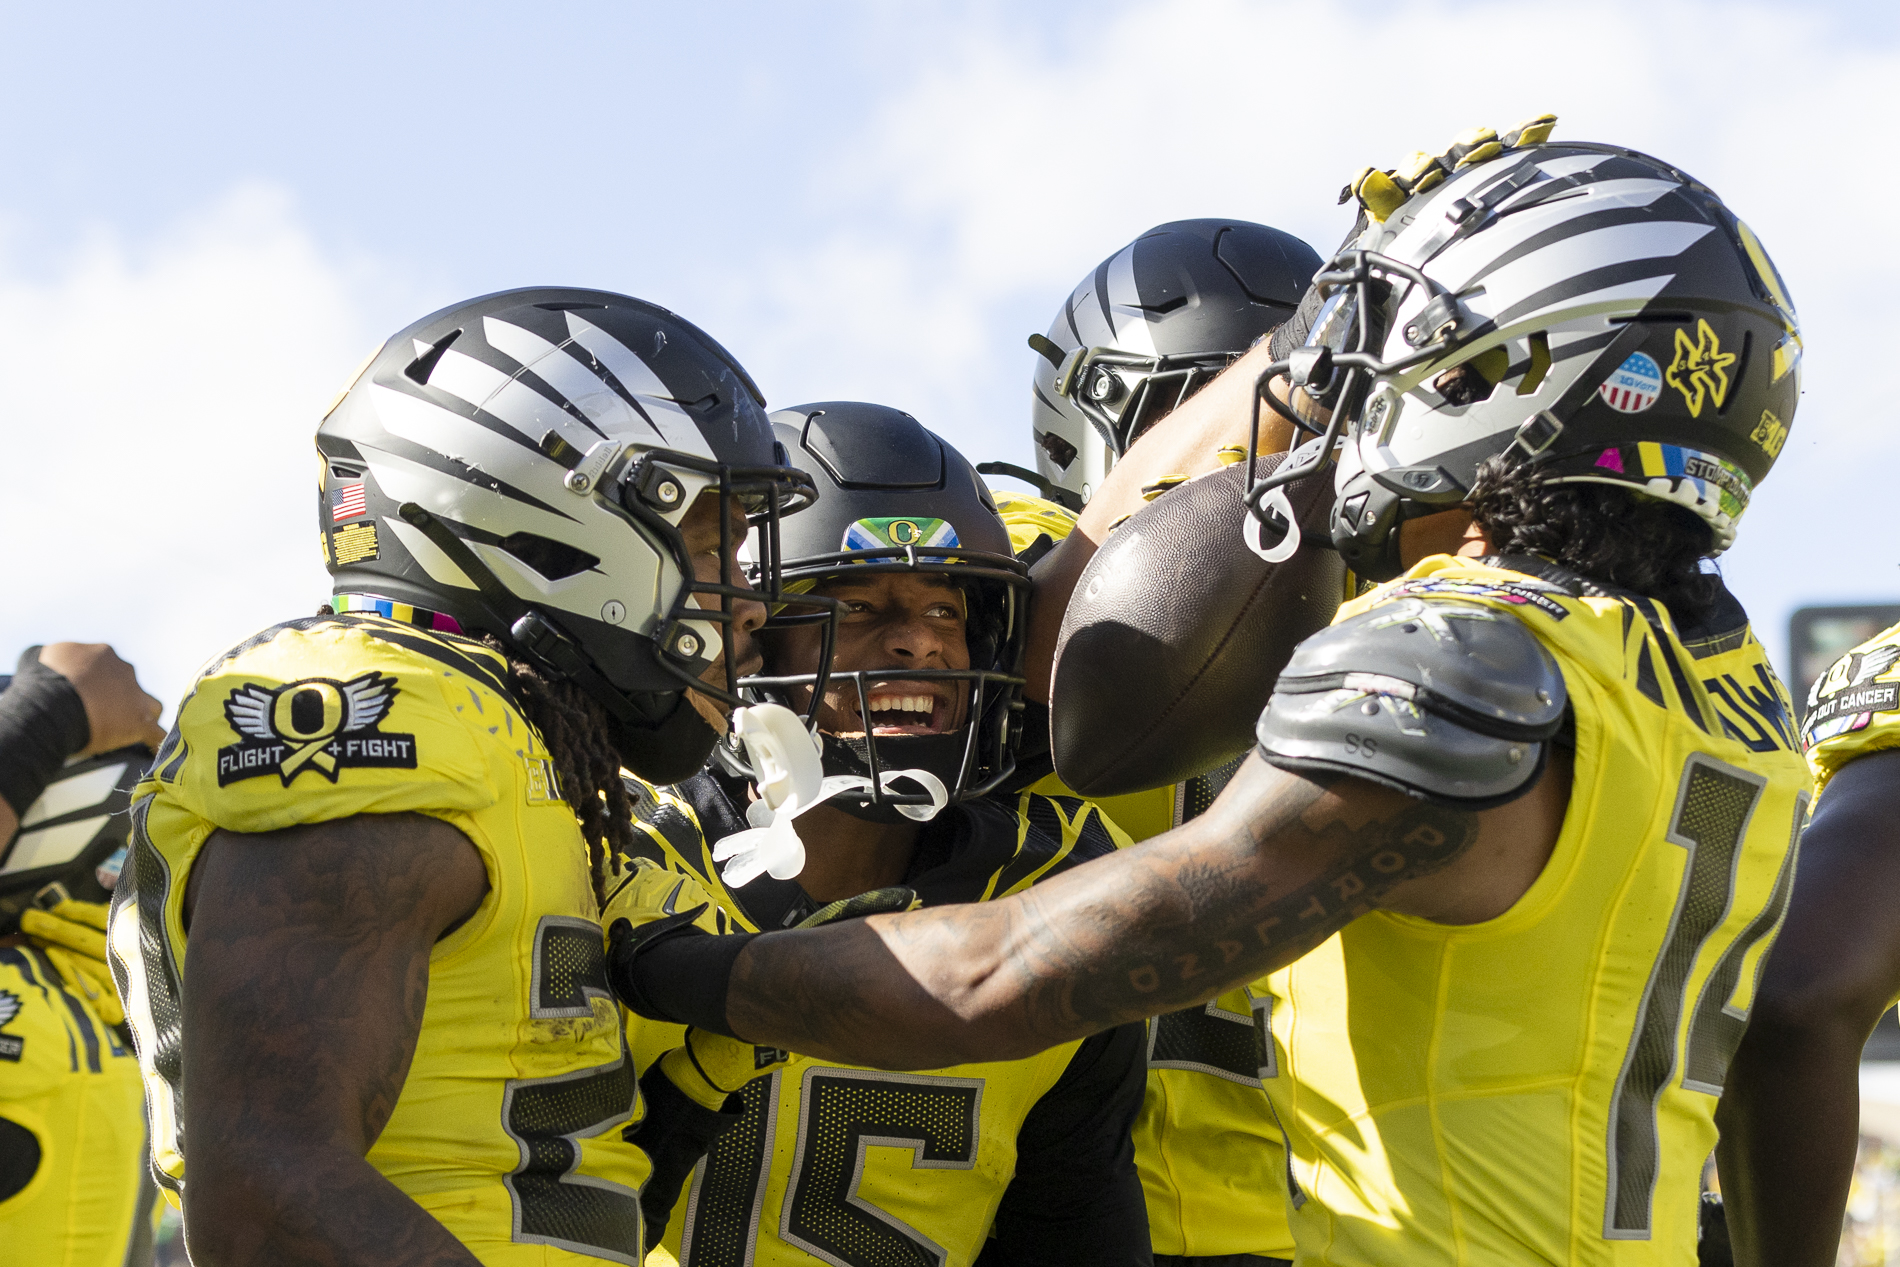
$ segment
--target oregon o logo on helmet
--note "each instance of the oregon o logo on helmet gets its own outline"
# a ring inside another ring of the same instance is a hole
[[[906,546],[917,544],[922,534],[917,524],[911,521],[899,519],[891,522],[888,528],[889,537],[895,545]]]

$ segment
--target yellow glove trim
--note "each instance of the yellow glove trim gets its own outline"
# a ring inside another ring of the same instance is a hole
[[[1189,476],[1183,473],[1174,473],[1163,476],[1153,483],[1142,486],[1141,494],[1145,501],[1153,501],[1174,487],[1188,480]]]
[[[108,907],[104,904],[68,899],[57,904],[50,912],[31,907],[22,913],[20,926],[23,931],[46,942],[65,947],[104,963],[106,958],[105,929],[107,925]]]
[[[1520,123],[1500,138],[1506,146],[1514,147],[1541,143],[1549,138],[1557,122],[1557,115],[1546,113]]]
[[[1456,168],[1461,170],[1465,168],[1486,162],[1504,152],[1504,146],[1494,140],[1474,148],[1457,161]]]
[[[83,994],[105,1024],[115,1026],[125,1023],[125,1015],[108,967],[103,961],[84,956],[57,945],[44,945],[42,950],[59,972],[67,985]]]
[[[762,1050],[772,1058],[786,1055],[716,1033],[688,1028],[683,1045],[664,1054],[660,1061],[662,1073],[684,1094],[702,1107],[714,1112],[722,1109],[727,1098],[755,1079],[784,1066],[787,1060],[780,1058],[759,1059]]]
[[[1372,219],[1382,223],[1407,200],[1408,192],[1399,186],[1388,173],[1368,168],[1353,187],[1353,191]]]
[[[1217,459],[1224,466],[1231,466],[1245,460],[1247,455],[1246,446],[1236,445],[1220,447],[1216,452]]]

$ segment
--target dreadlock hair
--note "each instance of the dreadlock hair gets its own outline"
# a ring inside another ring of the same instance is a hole
[[[1708,525],[1688,509],[1651,497],[1632,488],[1602,483],[1560,484],[1546,482],[1536,467],[1498,454],[1482,462],[1467,503],[1497,554],[1530,553],[1547,556],[1562,566],[1596,582],[1657,599],[1683,627],[1699,624],[1712,610],[1721,591],[1718,578],[1701,570],[1702,561],[1710,555],[1714,538]]]
[[[569,681],[548,678],[525,661],[508,656],[509,669],[528,721],[538,730],[552,760],[561,795],[573,812],[589,848],[590,870],[597,899],[605,906],[609,875],[623,872],[621,860],[632,856],[635,846],[632,800],[619,776],[620,762],[602,706]],[[485,636],[483,642],[507,656],[506,647],[494,636]]]

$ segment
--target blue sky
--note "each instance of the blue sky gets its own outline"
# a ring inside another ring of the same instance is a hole
[[[623,290],[673,307],[730,346],[777,404],[854,396],[906,407],[973,456],[1028,462],[1026,397],[1033,356],[1023,345],[1087,268],[1145,227],[1172,218],[1225,214],[1277,224],[1330,251],[1348,224],[1333,195],[1352,170],[1439,144],[1462,127],[1557,111],[1560,137],[1614,141],[1653,151],[1706,179],[1756,228],[1790,282],[1808,335],[1807,392],[1789,445],[1723,566],[1777,650],[1789,610],[1803,602],[1900,599],[1900,548],[1885,523],[1900,440],[1887,403],[1889,300],[1900,275],[1881,228],[1900,191],[1892,151],[1900,44],[1891,7],[1668,2],[1567,5],[1159,2],[1143,4],[450,4],[0,6],[0,530],[6,541],[0,655],[49,638],[112,639],[174,700],[201,660],[260,626],[311,610],[328,593],[315,550],[309,436],[321,407],[370,346],[423,312],[483,291],[552,281]]]

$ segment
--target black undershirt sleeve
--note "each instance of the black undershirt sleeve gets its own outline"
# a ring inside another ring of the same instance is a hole
[[[1023,733],[1016,760],[1017,770],[998,791],[1012,793],[1028,787],[1054,772],[1050,734],[1048,705],[1025,699],[1021,722]]]
[[[1015,1174],[999,1205],[992,1236],[977,1261],[977,1267],[1023,1267],[1056,1264],[1096,1267],[1150,1267],[1152,1255],[1143,1193],[1135,1167],[1131,1131],[1145,1091],[1145,1025],[1130,1024],[1090,1037],[1077,1048],[1061,1078],[1030,1110],[1019,1133]]]

